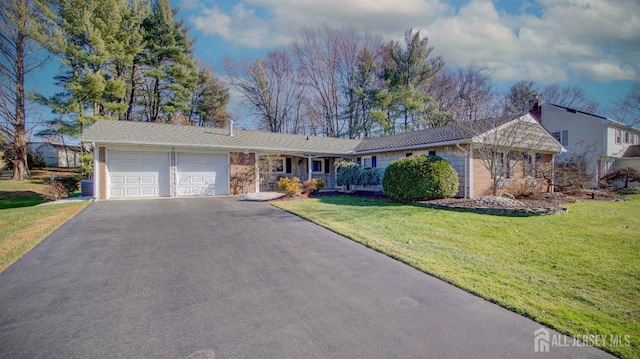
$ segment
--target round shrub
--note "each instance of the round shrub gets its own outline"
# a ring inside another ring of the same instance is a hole
[[[396,200],[406,202],[417,200],[426,200],[439,199],[454,196],[458,191],[459,182],[457,173],[453,168],[446,160],[436,156],[413,156],[394,161],[386,168],[382,182],[383,187],[385,194]]]

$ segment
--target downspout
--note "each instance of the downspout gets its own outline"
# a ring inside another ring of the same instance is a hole
[[[459,143],[456,143],[456,147],[460,150],[465,154],[464,176],[464,198],[469,198],[469,187],[468,189],[469,183],[469,173],[470,163],[469,152],[461,147]]]

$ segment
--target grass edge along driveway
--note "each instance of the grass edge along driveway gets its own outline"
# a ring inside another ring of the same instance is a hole
[[[634,194],[632,202],[585,202],[568,205],[570,213],[553,216],[525,217],[504,217],[430,209],[375,200],[338,196],[313,199],[271,202],[275,206],[304,218],[504,307],[571,336],[582,338],[586,335],[605,335],[607,340],[592,343],[622,358],[640,358],[640,218],[640,196]]]
[[[34,206],[15,208],[0,209],[0,260],[0,273],[28,252],[63,224],[72,218],[89,204],[88,202],[60,204],[41,206]]]

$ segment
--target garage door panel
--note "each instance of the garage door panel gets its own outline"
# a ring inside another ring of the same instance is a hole
[[[168,153],[160,152],[156,153],[150,152],[128,152],[110,151],[108,156],[109,162],[110,196],[115,198],[120,197],[146,197],[169,196],[170,192],[169,173],[169,162]]]
[[[111,188],[111,196],[114,197],[121,197],[125,196],[125,192],[123,188]]]
[[[178,153],[177,160],[178,182],[178,195],[185,196],[204,196],[223,195],[228,194],[228,168],[226,155],[198,154]]]

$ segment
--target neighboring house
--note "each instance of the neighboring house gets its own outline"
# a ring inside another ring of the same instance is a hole
[[[276,178],[297,176],[303,181],[310,178],[323,178],[329,188],[336,188],[335,162],[342,159],[360,162],[365,167],[386,168],[391,161],[411,155],[438,155],[449,161],[458,172],[461,186],[458,195],[472,197],[491,193],[491,175],[480,163],[476,149],[483,140],[519,121],[531,124],[535,133],[545,139],[534,148],[522,148],[528,152],[519,159],[507,159],[512,166],[500,185],[505,192],[514,186],[547,189],[540,172],[534,169],[539,165],[552,163],[553,156],[561,152],[562,146],[528,114],[520,118],[504,122],[498,127],[476,136],[466,135],[467,131],[455,125],[435,128],[372,139],[358,140],[248,131],[234,131],[232,125],[227,129],[210,128],[124,121],[98,121],[85,132],[81,139],[83,143],[92,144],[94,149],[94,196],[98,199],[138,197],[168,197],[210,195],[223,195],[274,190]],[[269,178],[261,178],[266,165],[269,169]],[[249,182],[238,186],[238,177]],[[263,171],[254,171],[255,166]]]
[[[617,168],[626,167],[640,168],[640,154],[633,148],[640,144],[640,130],[625,125],[605,117],[551,104],[542,104],[540,117],[542,126],[548,130],[569,152],[565,156],[574,155],[584,157],[587,162],[587,173],[591,174],[593,180],[590,186],[596,186],[600,178]]]
[[[635,145],[630,145],[623,154],[621,158],[616,158],[616,167],[618,168],[631,167],[636,169],[640,171],[640,143]]]
[[[31,150],[43,158],[47,166],[52,167],[58,167],[73,168],[80,167],[81,164],[80,159],[80,154],[82,153],[82,149],[80,145],[70,145],[48,142],[33,142],[29,144]]]

